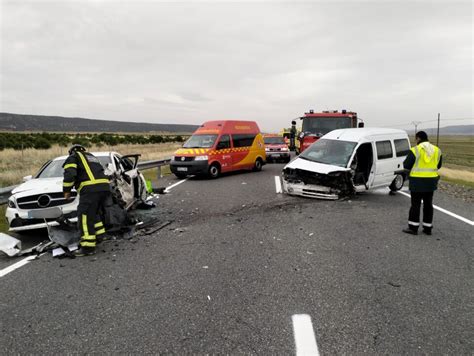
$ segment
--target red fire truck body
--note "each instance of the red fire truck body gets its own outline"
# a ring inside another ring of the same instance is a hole
[[[321,137],[331,131],[337,129],[362,127],[364,126],[363,122],[357,117],[357,113],[344,110],[340,112],[336,110],[316,113],[311,109],[309,112],[304,114],[304,116],[299,118],[302,120],[302,128],[298,138],[300,142],[300,152],[302,152]]]

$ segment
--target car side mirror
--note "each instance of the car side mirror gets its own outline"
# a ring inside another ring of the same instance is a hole
[[[23,179],[23,182],[25,182],[29,181],[33,179],[32,175],[27,175],[29,176],[25,176],[21,179]]]

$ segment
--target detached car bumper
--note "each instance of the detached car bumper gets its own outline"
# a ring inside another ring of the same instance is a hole
[[[283,191],[290,195],[300,196],[314,198],[330,200],[335,200],[339,199],[340,191],[337,191],[332,188],[320,185],[307,184],[301,183],[289,183],[283,179]]]
[[[208,173],[209,166],[208,161],[170,161],[170,169],[173,174],[192,175],[199,175]]]

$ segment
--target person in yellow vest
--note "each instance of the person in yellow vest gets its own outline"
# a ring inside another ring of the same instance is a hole
[[[439,177],[438,171],[442,165],[442,157],[441,150],[436,146],[431,144],[428,140],[428,135],[423,131],[418,131],[415,136],[417,145],[412,147],[403,164],[405,169],[410,171],[409,176],[409,188],[411,195],[411,205],[409,213],[408,228],[402,231],[409,234],[417,235],[420,224],[420,214],[421,204],[423,201],[423,220],[422,225],[424,234],[431,235],[433,226],[433,198],[434,192],[437,188]]]
[[[101,217],[103,210],[103,204],[110,193],[110,188],[109,181],[99,160],[91,154],[81,145],[74,145],[69,151],[69,156],[65,161],[63,165],[64,172],[63,181],[63,192],[66,199],[70,199],[71,195],[71,189],[75,187],[79,195],[79,203],[77,212],[78,218],[78,226],[81,234],[80,249],[74,253],[77,256],[83,256],[95,254],[97,238],[101,238],[106,232]]]

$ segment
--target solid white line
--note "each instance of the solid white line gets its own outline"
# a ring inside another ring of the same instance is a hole
[[[433,205],[434,209],[438,210],[461,221],[462,221],[472,226],[474,226],[474,221],[472,221],[468,219],[456,214],[449,211],[436,205]],[[405,192],[401,191],[397,192],[407,197],[411,197],[411,195]]]
[[[166,188],[165,191],[166,193],[170,191],[173,188],[183,183],[189,179],[187,178],[182,180],[181,180],[174,184]]]
[[[319,356],[319,353],[310,316],[306,314],[298,314],[292,316],[294,336],[295,340],[296,351],[296,355],[299,356],[308,355]]]
[[[282,193],[282,188],[281,181],[279,176],[274,176],[275,180],[276,192],[277,194]]]
[[[29,256],[8,267],[4,268],[5,269],[0,270],[0,277],[2,277],[15,270],[25,265],[31,261],[37,258],[37,256]]]

